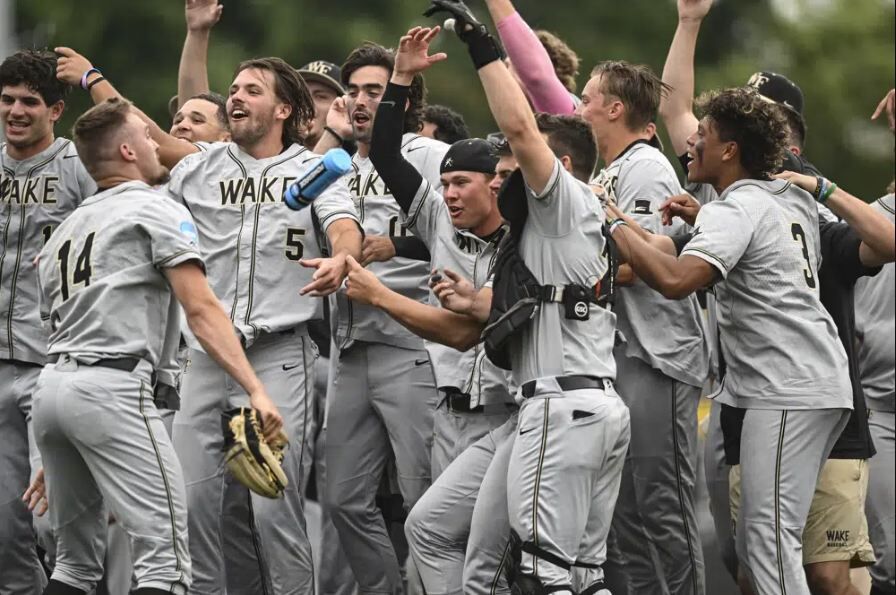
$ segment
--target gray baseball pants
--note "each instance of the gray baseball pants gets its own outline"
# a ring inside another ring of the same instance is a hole
[[[533,397],[524,400],[519,413],[519,423],[509,463],[507,500],[511,527],[524,542],[530,542],[570,563],[578,562],[601,566],[606,558],[606,542],[618,493],[630,437],[628,408],[607,380],[603,389],[586,389],[563,392],[553,378],[539,379]],[[523,551],[520,570],[537,576],[545,586],[570,585],[571,572]],[[599,568],[576,571],[576,589],[582,589],[603,579],[603,570]]]
[[[40,454],[34,440],[32,424],[32,396],[43,366],[11,360],[0,360],[0,595],[39,595],[48,582],[35,550],[38,539],[43,547],[52,549],[52,538],[48,520],[33,516],[27,509],[21,498],[34,475],[41,466]]]
[[[894,470],[896,455],[894,444],[896,440],[896,412],[872,410],[869,419],[869,426],[877,453],[869,461],[869,485],[866,503],[870,539],[874,548],[877,563],[870,568],[873,584],[883,592],[896,592],[896,515],[894,500],[896,492],[896,476]]]
[[[725,458],[723,434],[720,419],[721,403],[712,402],[708,421],[707,434],[704,446],[704,471],[708,494],[708,502],[714,525],[717,550],[729,574],[736,582],[738,565],[731,519],[732,519],[729,494],[729,477],[730,467],[726,462]]]
[[[821,469],[849,417],[850,411],[846,409],[792,410],[767,410],[749,409],[744,418],[741,445],[741,506],[736,525],[736,546],[741,569],[750,580],[756,595],[810,595],[802,561],[802,535]]]
[[[629,409],[631,418],[631,440],[623,472],[623,477],[613,522],[619,548],[625,559],[631,591],[640,595],[703,595],[705,588],[703,555],[696,514],[695,493],[697,466],[697,413],[701,389],[672,379],[640,359],[627,357],[617,348],[617,390]]]
[[[52,579],[89,592],[102,577],[109,512],[113,514],[128,536],[133,553],[135,583],[138,588],[155,588],[174,593],[186,593],[190,586],[191,568],[187,537],[187,515],[185,490],[181,468],[154,403],[149,362],[141,361],[133,372],[98,366],[85,366],[65,355],[58,362],[44,367],[34,398],[34,430],[46,472],[50,522],[56,537],[56,563]]]
[[[362,594],[393,594],[403,590],[399,563],[375,499],[387,461],[394,452],[399,487],[406,507],[412,508],[431,482],[431,448],[433,429],[433,413],[438,397],[428,356],[425,350],[406,349],[384,344],[356,341],[353,346],[332,358],[335,362],[333,379],[328,391],[325,501]]]
[[[473,413],[450,411],[444,399],[436,409],[434,415],[434,427],[432,453],[432,477],[434,482],[444,472],[451,463],[487,434],[503,426],[517,409],[514,405],[501,403],[487,405],[482,412]]]
[[[462,423],[450,427],[459,432],[458,439],[449,443],[465,442],[463,431],[473,428],[486,430],[485,434],[455,458],[439,476],[410,512],[405,525],[409,548],[428,595],[457,595],[478,591],[469,584],[464,587],[464,567],[468,551],[476,549],[476,564],[482,565],[496,557],[489,551],[484,558],[479,553],[483,544],[468,544],[473,524],[474,511],[484,478],[491,467],[498,447],[512,437],[516,427],[516,415],[509,418],[505,407],[500,404],[501,413],[447,414],[464,418]],[[503,544],[509,536],[509,526],[506,522],[506,487],[494,500],[493,513],[505,520],[497,534]],[[497,418],[504,418],[504,423],[495,428],[487,428]],[[449,419],[443,419],[443,431],[447,429]],[[506,464],[501,475],[506,485]],[[493,581],[493,575],[490,580],[479,580],[479,584]],[[465,419],[482,415],[480,420]],[[442,438],[437,432],[435,442]],[[503,547],[498,549],[498,556],[502,553]],[[471,576],[470,582],[478,580]]]
[[[281,413],[289,443],[282,466],[290,482],[282,499],[269,499],[253,493],[232,478],[225,466],[221,422],[221,411],[248,405],[248,394],[204,352],[191,350],[182,381],[182,408],[174,420],[174,444],[184,469],[189,506],[190,549],[194,562],[194,591],[206,595],[238,594],[293,595],[313,593],[314,585],[312,558],[303,509],[302,463],[306,445],[316,348],[302,326],[293,332],[264,334],[246,350],[246,356]]]

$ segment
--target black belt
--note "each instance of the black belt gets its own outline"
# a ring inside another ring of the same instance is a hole
[[[605,379],[599,377],[583,375],[570,375],[568,376],[559,376],[554,378],[562,391],[569,391],[596,388],[604,389],[605,385]],[[521,388],[523,398],[530,398],[534,396],[538,380],[534,380],[523,384]]]
[[[456,413],[480,413],[484,411],[484,406],[480,405],[471,408],[471,396],[465,392],[446,392],[444,400],[445,405],[448,411]]]
[[[133,372],[141,360],[137,358],[124,357],[126,358],[112,358],[100,359],[93,363],[78,362],[82,365],[93,367],[105,367],[128,372]],[[49,359],[49,363],[56,363],[58,360],[58,355],[52,355]]]

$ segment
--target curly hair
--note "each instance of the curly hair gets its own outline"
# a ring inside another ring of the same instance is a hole
[[[762,98],[753,87],[742,87],[708,92],[699,98],[696,105],[701,116],[709,119],[723,142],[735,142],[738,146],[741,166],[755,179],[768,179],[780,168],[789,140],[789,130],[787,121],[777,105]]]
[[[575,93],[577,89],[576,79],[579,73],[580,60],[577,54],[560,38],[551,32],[544,30],[536,30],[535,34],[547,52],[558,78],[570,93]]]
[[[18,51],[4,60],[0,66],[0,88],[7,86],[25,85],[34,92],[40,95],[47,106],[51,106],[63,100],[70,90],[69,86],[56,78],[57,58],[56,54],[47,50],[26,49]]]
[[[470,138],[470,133],[468,128],[462,115],[446,106],[440,105],[429,105],[424,108],[422,120],[435,125],[436,129],[435,135],[436,139],[449,144],[453,144],[458,141]]]
[[[394,51],[372,42],[366,42],[352,51],[341,68],[341,81],[344,87],[348,88],[351,76],[359,69],[368,66],[375,66],[385,68],[389,73],[390,78],[394,69],[395,61]],[[409,93],[409,107],[405,113],[404,124],[404,132],[418,133],[423,125],[423,112],[426,105],[426,97],[427,93],[423,76],[419,74],[414,77]]]
[[[587,183],[593,175],[598,155],[598,151],[591,127],[578,116],[563,116],[538,113],[536,119],[538,130],[546,136],[549,147],[558,159],[568,155],[572,163],[572,174],[579,180]]]
[[[308,123],[315,118],[315,109],[313,100],[307,87],[300,75],[293,68],[280,58],[271,57],[246,60],[240,63],[234,73],[234,78],[241,72],[248,69],[256,69],[270,71],[274,77],[275,83],[274,91],[278,99],[292,108],[291,113],[283,125],[282,141],[284,148],[294,144],[303,144],[304,138],[303,131]]]
[[[640,131],[650,123],[656,121],[661,100],[671,88],[665,83],[646,65],[633,64],[625,61],[604,61],[595,66],[591,73],[592,77],[601,76],[600,90],[605,95],[619,99],[625,107],[625,124],[631,131]]]

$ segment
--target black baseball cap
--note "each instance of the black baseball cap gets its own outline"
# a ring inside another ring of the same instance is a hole
[[[341,71],[340,67],[333,63],[322,60],[318,60],[305,65],[296,71],[307,81],[317,81],[333,89],[341,96],[346,92],[341,82]]]
[[[451,145],[440,165],[440,174],[458,171],[464,171],[494,174],[499,159],[495,144],[486,140],[476,138],[462,140]]]
[[[753,74],[748,81],[747,85],[754,88],[764,98],[787,109],[796,114],[800,129],[800,137],[806,138],[806,126],[803,118],[804,96],[799,86],[783,75],[768,71],[762,71]]]

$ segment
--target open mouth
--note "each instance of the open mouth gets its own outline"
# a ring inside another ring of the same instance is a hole
[[[248,114],[244,109],[236,108],[231,111],[230,117],[231,121],[237,122],[248,118]]]
[[[369,115],[363,112],[356,112],[353,116],[352,120],[355,125],[359,125],[361,126],[365,125],[369,123],[371,119]]]
[[[7,126],[6,124],[7,131],[22,131],[27,129],[31,124],[27,122],[17,121],[7,121]]]
[[[448,209],[449,213],[451,217],[455,218],[459,216],[463,213],[463,209],[461,207],[457,207],[449,206]]]

